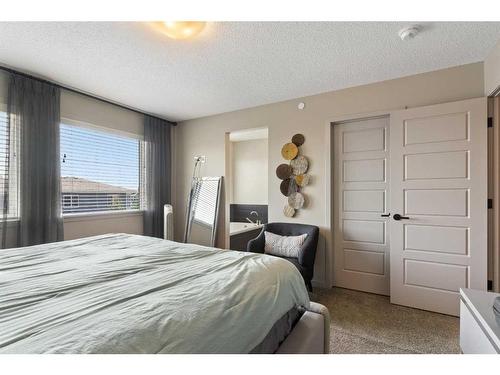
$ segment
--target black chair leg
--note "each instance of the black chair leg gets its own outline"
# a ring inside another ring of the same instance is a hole
[[[310,280],[306,281],[306,286],[308,291],[312,293],[313,291],[312,284]]]

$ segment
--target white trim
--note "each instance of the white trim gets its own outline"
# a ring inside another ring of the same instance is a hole
[[[75,222],[90,221],[102,219],[109,219],[113,218],[130,217],[141,216],[145,213],[143,210],[120,210],[107,212],[103,211],[99,212],[77,213],[63,215],[62,217],[63,223]],[[7,220],[7,227],[12,227],[17,226],[19,222],[19,218],[12,218]],[[0,223],[0,228],[2,227],[2,223]]]
[[[66,222],[70,222],[89,221],[99,219],[113,218],[124,217],[141,216],[144,214],[144,210],[117,210],[115,211],[102,211],[98,212],[78,213],[67,214],[63,215],[63,220],[66,224]]]
[[[493,239],[493,248],[491,253],[492,257],[488,262],[492,267],[493,280],[493,292],[500,292],[500,232],[499,228],[500,222],[500,184],[498,183],[500,176],[500,98],[497,97],[489,100],[493,108],[493,120],[494,122],[492,132],[493,130],[493,155],[490,155],[493,172],[489,177],[493,179],[493,218],[492,227],[493,231],[492,235]]]
[[[7,226],[7,228],[14,227],[18,225],[19,223],[19,218],[15,217],[16,218],[7,218],[6,222]],[[1,221],[0,223],[0,227],[1,229],[3,224]]]
[[[232,193],[233,195],[232,188],[233,183],[232,168],[232,143],[230,139],[231,131],[224,133],[224,167],[225,171],[224,198],[224,224],[223,241],[223,245],[225,249],[230,249],[230,208]]]

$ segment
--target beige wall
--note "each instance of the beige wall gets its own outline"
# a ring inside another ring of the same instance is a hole
[[[326,197],[331,193],[327,191],[326,170],[330,164],[328,153],[330,142],[328,123],[346,115],[378,112],[439,103],[483,96],[484,90],[483,63],[476,63],[467,65],[322,94],[183,122],[175,128],[176,158],[175,170],[176,182],[174,200],[176,224],[184,222],[185,205],[195,155],[207,155],[207,161],[202,170],[203,175],[225,175],[225,132],[260,127],[269,127],[269,166],[268,173],[269,221],[299,222],[317,225],[321,228],[321,234],[316,263],[315,282],[322,285],[329,284],[327,268],[327,255],[326,242],[330,235],[330,222],[325,205]],[[297,132],[305,135],[305,144],[301,147],[303,154],[308,156],[310,163],[311,184],[303,190],[308,199],[308,207],[300,211],[296,217],[288,219],[281,213],[285,200],[279,190],[279,181],[274,173],[276,166],[282,162],[280,151],[283,144],[290,141],[291,136]],[[225,227],[220,229],[217,245],[223,247]],[[176,239],[182,238],[182,225],[176,225]],[[297,105],[302,100],[306,105],[305,110],[298,110]],[[221,222],[225,223],[224,210],[221,210]]]
[[[143,115],[102,101],[65,90],[61,90],[61,117],[62,121],[67,120],[77,123],[90,124],[105,129],[121,132],[127,135],[133,135],[139,137],[143,137],[144,132],[143,119]]]
[[[267,139],[258,139],[236,142],[232,142],[232,153],[231,157],[232,167],[232,194],[231,203],[240,204],[268,204],[268,143]]]
[[[64,239],[68,240],[91,236],[109,233],[116,233],[143,234],[143,218],[142,213],[117,213],[107,214],[101,214],[77,217],[65,218],[64,221]]]
[[[500,39],[494,49],[490,53],[484,62],[484,92],[486,96],[491,94],[496,88],[500,86]]]

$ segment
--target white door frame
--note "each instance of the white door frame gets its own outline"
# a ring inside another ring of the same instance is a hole
[[[337,122],[353,121],[364,118],[383,116],[387,116],[391,117],[395,111],[399,111],[408,108],[395,108],[382,111],[364,112],[353,114],[348,114],[334,117],[324,124],[325,148],[325,163],[324,167],[325,185],[325,225],[329,230],[325,234],[326,286],[333,287],[333,280],[334,266],[333,262],[334,240],[334,236],[333,232],[334,226],[334,212],[333,203],[334,199],[333,178],[333,157],[334,153],[333,130],[333,126]],[[499,142],[500,136],[500,116],[498,116],[494,125],[495,151],[493,162],[500,160]],[[494,222],[499,223],[500,201],[499,184],[495,184],[494,201],[496,216]],[[494,278],[496,288],[500,288],[500,276],[498,254],[493,257],[496,262],[496,278]],[[499,246],[500,230],[495,230],[494,235],[495,246]],[[500,105],[498,105],[496,114],[500,113]],[[500,168],[496,165],[495,172],[499,172]],[[498,173],[494,173],[494,176],[498,176]]]
[[[493,117],[493,128],[489,130],[489,134],[494,139],[490,140],[492,149],[489,155],[490,161],[490,176],[489,187],[492,188],[489,192],[489,197],[493,199],[493,211],[489,217],[491,221],[489,224],[491,241],[490,245],[492,248],[490,249],[491,259],[489,260],[490,272],[492,279],[494,292],[500,292],[500,204],[500,174],[500,97],[498,96],[492,98],[488,98],[489,102],[489,117]]]

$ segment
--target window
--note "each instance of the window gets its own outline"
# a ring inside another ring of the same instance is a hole
[[[62,206],[63,214],[93,212],[128,210],[139,210],[143,205],[141,191],[142,182],[141,153],[143,141],[136,138],[124,136],[120,134],[65,124],[61,124],[60,132],[62,196]]]

